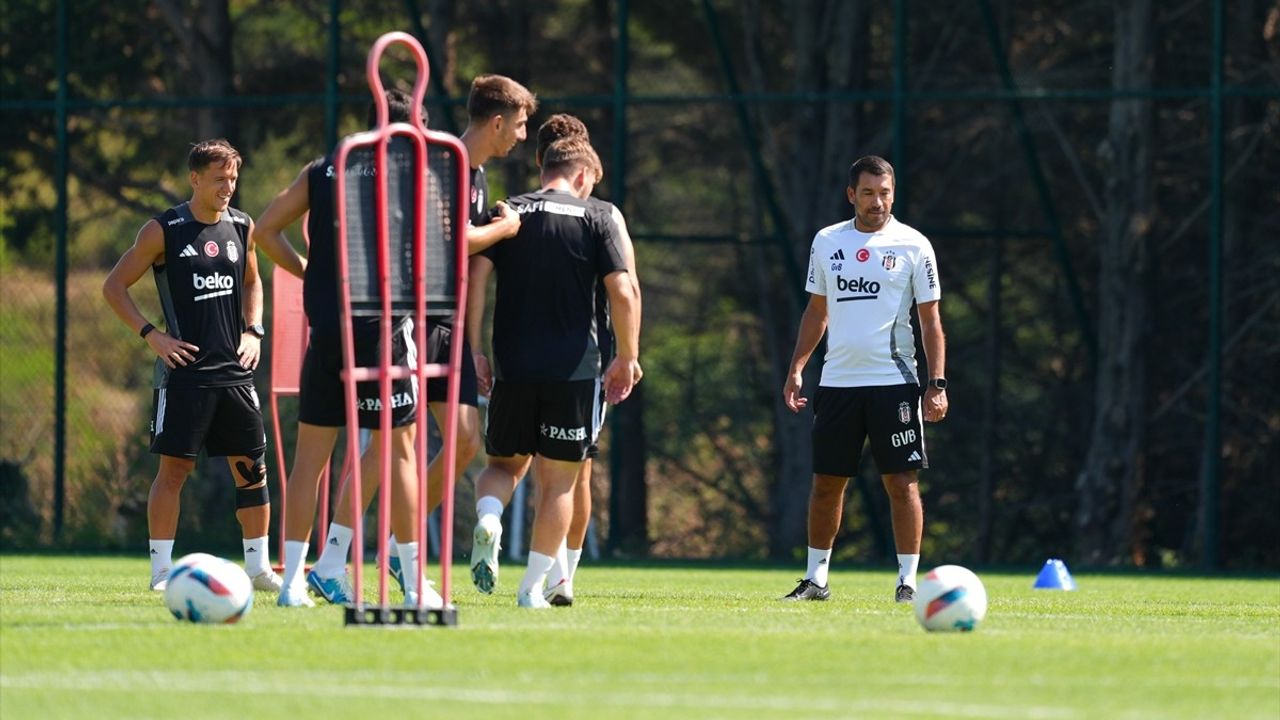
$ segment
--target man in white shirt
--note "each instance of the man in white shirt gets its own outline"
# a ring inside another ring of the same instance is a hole
[[[783,396],[788,408],[798,413],[809,401],[800,395],[803,369],[824,333],[829,331],[828,348],[814,402],[813,453],[814,475],[809,507],[807,573],[785,600],[827,600],[830,595],[827,581],[832,547],[840,526],[847,480],[857,472],[864,441],[868,440],[890,502],[899,569],[895,601],[911,602],[914,597],[924,516],[918,488],[918,469],[928,468],[922,421],[937,422],[946,416],[945,343],[938,303],[941,295],[933,248],[926,237],[892,217],[895,183],[893,167],[879,156],[864,156],[850,167],[847,196],[855,211],[854,218],[819,230],[812,244],[806,289],[811,295],[802,319]],[[922,401],[914,354],[915,345],[909,314],[913,301],[917,308],[929,375]]]

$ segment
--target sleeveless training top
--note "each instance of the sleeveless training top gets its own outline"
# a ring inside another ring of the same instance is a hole
[[[243,287],[250,220],[248,214],[229,207],[218,222],[208,225],[195,219],[186,202],[155,216],[164,233],[164,264],[152,266],[168,333],[199,347],[194,363],[170,369],[157,359],[157,387],[221,387],[253,383],[253,372],[241,366],[237,355],[240,339],[246,328],[243,313]]]

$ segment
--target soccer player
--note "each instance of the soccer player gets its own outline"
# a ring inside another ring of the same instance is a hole
[[[249,216],[230,206],[242,162],[239,152],[224,139],[195,144],[188,157],[191,200],[168,209],[145,223],[103,283],[103,296],[116,315],[145,341],[158,358],[151,452],[160,455],[160,465],[148,498],[152,590],[165,590],[172,562],[182,487],[202,446],[210,456],[226,456],[236,485],[236,516],[242,527],[245,568],[257,590],[280,591],[281,580],[270,567],[268,544],[270,510],[264,454],[267,439],[252,376],[260,357],[263,298]],[[158,330],[138,309],[129,290],[151,268],[165,317],[165,331]]]
[[[591,482],[593,458],[598,454],[598,446],[594,441],[589,449],[573,491],[573,512],[565,543],[556,554],[556,562],[548,576],[545,597],[552,605],[571,606],[573,602],[573,580],[581,555],[591,516]],[[498,571],[497,538],[501,537],[501,513],[510,499],[519,480],[491,473],[477,484],[477,517],[484,520],[477,525],[475,536],[483,540],[494,538],[493,542],[473,544],[471,566],[484,565],[484,570],[473,574],[473,580],[491,575],[496,579]],[[538,129],[535,161],[540,167],[542,157],[551,143],[562,138],[574,137],[589,141],[589,133],[584,123],[576,116],[560,113],[549,117]],[[614,221],[639,311],[641,300],[633,246],[624,217],[618,207],[590,196],[589,201],[606,209]],[[612,343],[606,294],[601,286],[597,293],[596,319],[603,365],[612,357]],[[492,380],[487,361],[478,355],[479,384],[482,392],[487,395]],[[484,295],[482,291],[469,309],[478,320],[483,312]],[[474,333],[473,344],[479,342],[479,324],[469,327],[469,333]],[[599,183],[603,176],[602,168],[595,166],[595,182]]]
[[[520,217],[503,202],[495,203],[496,217],[487,224],[481,224],[489,210],[489,191],[484,164],[494,158],[506,157],[516,145],[526,139],[528,120],[537,110],[537,97],[517,81],[503,75],[485,74],[473,79],[468,98],[468,124],[460,139],[467,148],[470,170],[469,224],[467,230],[468,253],[472,255],[515,235],[520,225]],[[487,362],[482,354],[474,353],[464,330],[460,335],[463,342],[456,431],[455,478],[463,474],[479,451],[481,444],[476,361]],[[455,331],[450,318],[433,330],[428,362],[445,363],[449,360]],[[428,467],[428,512],[433,511],[443,500],[443,473],[442,456],[437,456]],[[443,426],[445,402],[431,398],[444,398],[448,387],[446,378],[432,378],[427,383],[428,406],[439,424]],[[393,559],[389,571],[399,580],[401,568]]]
[[[840,526],[847,480],[857,472],[863,444],[867,439],[890,501],[899,570],[894,600],[904,604],[914,599],[924,516],[918,488],[918,469],[928,468],[922,421],[939,422],[946,416],[945,343],[939,307],[941,292],[934,251],[927,237],[892,217],[895,183],[893,167],[881,157],[867,156],[856,161],[849,170],[847,198],[854,207],[854,218],[819,230],[812,243],[806,289],[811,295],[802,317],[789,374],[783,390],[785,405],[795,413],[809,403],[801,394],[803,369],[826,330],[829,345],[814,402],[812,494],[809,501],[807,573],[785,600],[825,600],[829,597],[828,572],[833,543]],[[909,310],[915,301],[930,375],[922,392],[918,380]]]
[[[302,370],[297,445],[287,491],[285,577],[278,604],[289,607],[312,606],[306,587],[333,604],[354,601],[354,593],[345,572],[354,521],[344,487],[323,553],[304,581],[302,573],[308,551],[320,476],[329,462],[339,431],[347,425],[340,373],[343,367],[338,297],[333,156],[310,162],[290,186],[277,195],[261,216],[253,234],[258,244],[281,268],[303,279],[304,306],[310,325],[310,336]],[[414,443],[418,393],[413,378],[392,382],[392,526],[399,539],[393,546],[402,566],[415,567],[419,547],[416,538],[417,479]],[[376,366],[380,354],[379,317],[355,317],[352,321],[357,366]],[[371,448],[380,447],[380,401],[377,381],[357,384],[359,427],[372,430]],[[392,364],[407,365],[416,353],[412,317],[394,317]],[[419,588],[424,607],[440,607],[443,601],[430,585],[412,577],[401,577],[406,606],[417,606]],[[381,455],[373,450],[360,459],[363,494],[366,509],[378,485]],[[307,212],[310,244],[306,258],[300,256],[282,232]],[[387,91],[389,121],[406,122],[411,118],[412,98],[399,90]],[[352,159],[345,170],[353,183],[366,181],[372,170],[366,161]],[[376,123],[376,107],[370,107],[369,125]]]
[[[494,245],[473,259],[471,270],[472,293],[482,292],[490,272],[498,271],[497,296],[493,325],[494,379],[486,435],[489,461],[477,485],[483,487],[490,478],[512,488],[537,458],[540,487],[527,570],[516,595],[519,607],[548,608],[542,588],[571,522],[573,490],[589,447],[596,441],[602,415],[601,383],[609,403],[625,400],[641,373],[638,357],[640,319],[635,295],[612,216],[588,199],[599,170],[599,157],[584,138],[572,137],[552,142],[542,160],[542,189],[508,201],[523,217],[516,238]],[[602,280],[617,335],[617,353],[602,376],[595,313]],[[479,562],[473,569],[473,581],[482,592],[492,592],[496,576],[485,574],[490,566]],[[477,532],[477,539],[490,515],[486,513]],[[474,338],[478,321],[468,327]]]

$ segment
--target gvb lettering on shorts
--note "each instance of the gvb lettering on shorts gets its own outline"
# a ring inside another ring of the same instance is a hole
[[[911,429],[891,434],[890,439],[891,445],[896,448],[903,447],[915,443],[918,439],[918,435],[915,429]]]

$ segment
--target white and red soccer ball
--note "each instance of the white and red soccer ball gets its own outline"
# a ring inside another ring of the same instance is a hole
[[[236,623],[252,609],[253,595],[252,581],[240,566],[228,560],[204,553],[195,553],[180,558],[169,573],[165,595],[166,605],[176,619],[196,623]]]
[[[972,631],[984,618],[987,608],[987,596],[983,584],[975,574],[967,569],[956,565],[943,565],[931,570],[919,584],[914,599],[915,615],[920,624],[928,631]]]

